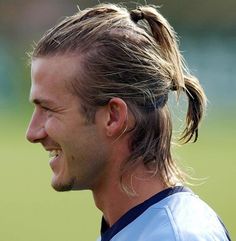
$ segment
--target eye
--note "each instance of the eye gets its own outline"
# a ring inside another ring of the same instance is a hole
[[[46,114],[47,114],[48,117],[51,117],[52,115],[53,110],[50,108],[46,106],[41,106],[42,111]]]
[[[41,108],[45,111],[51,111],[51,109],[45,106],[41,106]]]
[[[50,108],[46,107],[42,107],[48,119],[52,117],[53,115],[53,110]]]

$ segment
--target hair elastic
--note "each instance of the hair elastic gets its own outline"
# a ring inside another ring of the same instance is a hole
[[[132,10],[130,13],[131,20],[136,23],[140,20],[144,19],[144,15],[141,9],[137,8],[139,9]]]
[[[164,106],[166,103],[168,99],[168,94],[166,94],[161,96],[154,102],[149,102],[144,104],[144,106],[143,106],[145,110],[151,112],[155,110],[156,109],[164,107]]]

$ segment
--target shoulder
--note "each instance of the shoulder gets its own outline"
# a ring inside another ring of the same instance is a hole
[[[204,202],[191,192],[183,192],[174,194],[151,206],[141,215],[116,235],[114,236],[112,240],[116,240],[123,241],[128,239],[126,238],[132,238],[129,240],[144,241],[156,241],[158,236],[158,240],[173,241],[196,241],[203,240],[207,241],[220,240],[228,240],[224,231],[224,229],[219,220],[215,212]]]
[[[224,226],[219,219],[216,213],[202,200],[188,189],[183,187],[173,187],[165,190],[155,195],[141,204],[135,207],[129,211],[122,217],[112,227],[104,229],[102,233],[101,241],[125,241],[129,240],[142,241],[154,241],[158,240],[173,241],[198,241],[202,240],[207,241],[216,241],[214,240],[226,241],[230,240]]]
[[[149,208],[152,213],[159,212],[163,212],[163,216],[162,219],[164,223],[161,221],[162,226],[167,225],[172,231],[174,238],[169,240],[178,240],[182,241],[187,240],[195,241],[202,240],[209,241],[218,240],[228,240],[226,235],[225,230],[217,215],[212,208],[211,208],[195,194],[191,192],[181,192],[170,196],[158,203]],[[160,232],[164,237],[165,233],[164,227],[162,227],[161,232]]]

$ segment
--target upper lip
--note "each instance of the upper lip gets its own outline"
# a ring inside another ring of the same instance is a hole
[[[47,151],[60,150],[62,149],[58,147],[45,147],[43,148]]]

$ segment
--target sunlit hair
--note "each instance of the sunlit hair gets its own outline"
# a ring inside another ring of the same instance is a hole
[[[129,109],[135,117],[136,124],[131,131],[130,147],[130,155],[120,170],[121,183],[123,187],[127,187],[122,181],[125,173],[138,164],[142,162],[153,175],[159,175],[164,183],[169,186],[184,181],[184,176],[177,166],[171,154],[172,122],[167,104],[169,92],[175,91],[178,97],[183,91],[188,97],[188,108],[186,116],[186,125],[181,138],[182,142],[196,141],[198,136],[198,129],[199,123],[202,118],[206,103],[206,98],[204,92],[197,79],[189,73],[185,66],[178,47],[176,35],[173,29],[164,17],[152,6],[141,6],[129,12],[126,8],[111,4],[102,4],[79,12],[72,16],[68,17],[47,32],[37,44],[32,54],[32,58],[57,55],[70,54],[81,56],[78,64],[79,76],[72,83],[73,89],[83,101],[83,109],[89,122],[93,122],[97,107],[106,105],[112,97],[122,98],[127,104]]]

